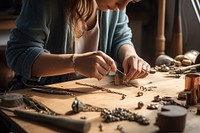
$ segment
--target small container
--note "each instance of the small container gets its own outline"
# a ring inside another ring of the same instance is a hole
[[[199,54],[199,51],[195,50],[191,50],[187,52],[183,55],[186,57],[191,61],[192,61],[193,64],[195,64],[196,59]]]
[[[200,79],[200,75],[195,73],[188,73],[190,74],[186,74],[185,77],[185,91],[191,91],[193,89],[197,89],[199,85]]]

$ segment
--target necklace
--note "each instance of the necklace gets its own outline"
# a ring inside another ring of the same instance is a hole
[[[135,113],[130,111],[130,110],[122,108],[115,108],[114,110],[110,110],[106,108],[103,108],[95,106],[89,104],[85,104],[81,101],[76,98],[75,99],[71,106],[74,113],[78,113],[82,111],[85,112],[100,112],[101,114],[100,113],[101,119],[102,117],[105,122],[112,122],[125,120],[138,122],[139,124],[144,125],[149,125],[150,123],[149,119],[142,115],[139,115]]]
[[[89,84],[76,82],[76,84],[86,86],[93,87],[91,88],[97,89],[102,91],[106,91],[107,93],[111,93],[115,94],[122,95],[122,99],[126,98],[125,97],[126,95],[127,97],[127,95],[120,92],[113,91],[106,88],[100,87],[95,85],[91,85]]]

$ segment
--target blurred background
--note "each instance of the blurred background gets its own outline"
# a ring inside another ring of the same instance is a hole
[[[127,12],[130,21],[129,25],[132,29],[133,33],[133,41],[138,54],[153,66],[154,66],[155,62],[156,54],[156,40],[158,28],[159,12],[159,2],[164,0],[142,0],[141,2],[135,3],[129,3],[127,7]],[[164,34],[165,39],[164,46],[164,54],[171,55],[173,47],[171,47],[172,34],[176,26],[174,22],[177,17],[177,13],[181,20],[182,45],[182,49],[183,53],[184,53],[190,50],[195,50],[200,51],[200,45],[199,47],[200,37],[200,24],[196,13],[192,4],[193,0],[166,0],[165,9]],[[4,53],[6,48],[6,44],[9,36],[10,30],[15,27],[15,21],[20,12],[22,4],[22,0],[1,0],[0,3],[0,88],[6,88],[9,81],[12,77],[13,73],[7,66]],[[176,7],[178,2],[179,8]],[[199,2],[198,0],[194,1]]]

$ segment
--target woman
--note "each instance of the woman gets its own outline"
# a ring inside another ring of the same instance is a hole
[[[117,67],[123,69],[126,76],[125,81],[129,81],[136,78],[142,78],[146,77],[150,68],[149,64],[139,57],[136,52],[131,41],[132,35],[131,30],[128,26],[128,19],[124,9],[129,2],[136,2],[131,0],[48,0],[24,0],[21,12],[16,22],[16,28],[12,30],[9,41],[8,40],[6,55],[8,64],[10,67],[16,74],[14,81],[21,82],[41,84],[46,84],[59,82],[73,79],[80,78],[80,75],[100,80],[111,71],[116,71]]]

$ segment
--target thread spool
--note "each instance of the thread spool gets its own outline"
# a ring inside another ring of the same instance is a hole
[[[6,94],[1,96],[0,98],[1,100],[0,105],[4,107],[10,108],[19,106],[23,104],[23,95],[22,94],[14,93],[6,93]]]
[[[161,133],[162,132],[181,132],[183,131],[185,127],[186,119],[187,110],[184,108],[179,106],[173,105],[166,105],[162,107],[161,112],[160,111],[157,115],[156,124],[159,128]]]
[[[193,89],[197,89],[199,85],[200,77],[200,75],[195,73],[188,73],[190,74],[186,74],[185,77],[185,91],[191,91]]]

